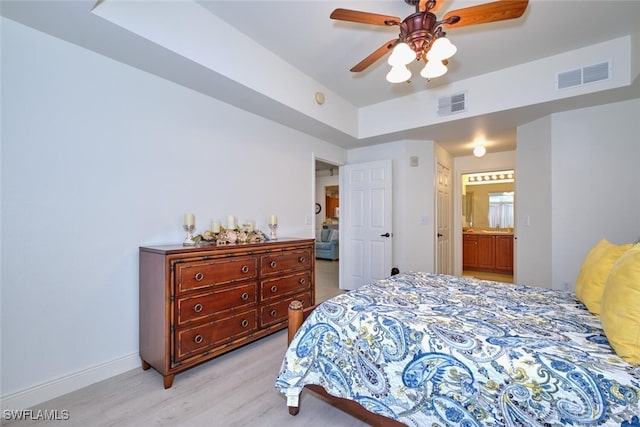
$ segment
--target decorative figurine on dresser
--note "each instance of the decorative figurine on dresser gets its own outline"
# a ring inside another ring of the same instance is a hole
[[[143,369],[153,368],[163,375],[164,388],[171,388],[175,374],[286,327],[288,304],[294,300],[304,301],[304,306],[315,305],[315,287],[314,280],[315,252],[314,239],[282,239],[252,243],[174,245],[140,247],[139,288],[140,355]]]

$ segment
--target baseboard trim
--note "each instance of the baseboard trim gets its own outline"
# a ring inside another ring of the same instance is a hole
[[[140,361],[139,354],[136,352],[101,364],[60,377],[56,378],[20,391],[4,395],[0,399],[0,406],[2,409],[15,410],[27,409],[33,406],[55,398],[128,371],[141,366]]]

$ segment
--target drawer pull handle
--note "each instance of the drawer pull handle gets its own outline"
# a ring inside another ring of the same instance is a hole
[[[270,289],[271,292],[274,293],[277,291],[277,286],[275,285],[273,285]]]
[[[274,309],[270,312],[270,316],[273,317],[275,317],[277,315],[277,311]]]
[[[201,272],[199,272],[195,274],[194,279],[197,281],[202,281],[204,277],[204,274]]]
[[[304,256],[300,256],[299,258],[299,262],[302,263],[306,262],[305,261],[305,257]]]
[[[247,319],[244,319],[243,321],[242,319],[241,326],[245,328],[249,325],[249,323]]]
[[[245,292],[241,295],[241,299],[243,300],[247,300],[249,298],[249,294],[246,292]]]
[[[302,277],[299,281],[300,286],[301,285],[304,285],[306,282],[307,281],[303,278]]]
[[[193,341],[197,344],[198,344],[202,343],[203,339],[203,337],[199,334],[195,336]]]
[[[241,269],[242,273],[246,273],[245,274],[249,272],[249,267],[246,265],[244,265]]]
[[[200,313],[203,309],[203,308],[202,304],[199,303],[197,304],[193,307],[193,309],[196,313]]]
[[[271,261],[270,266],[271,268],[275,268],[277,264],[275,261]]]

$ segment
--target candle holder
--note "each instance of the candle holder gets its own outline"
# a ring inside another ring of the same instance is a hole
[[[276,224],[269,224],[270,232],[270,240],[277,240],[277,231],[278,225]]]
[[[183,225],[183,228],[187,234],[185,241],[183,242],[183,246],[194,246],[197,244],[196,243],[193,239],[193,232],[195,229],[195,225],[193,224],[191,225]]]

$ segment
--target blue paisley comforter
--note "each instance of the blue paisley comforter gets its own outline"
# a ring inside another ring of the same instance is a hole
[[[640,366],[632,366],[615,355],[602,331],[598,318],[589,313],[573,294],[546,289],[424,273],[412,273],[393,276],[331,299],[318,306],[301,327],[288,349],[275,385],[278,390],[292,398],[307,384],[321,385],[332,395],[356,401],[368,410],[413,426],[606,426],[640,427]]]

